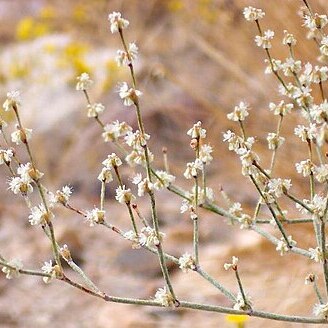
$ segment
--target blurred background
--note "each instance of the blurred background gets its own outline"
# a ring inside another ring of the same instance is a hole
[[[274,58],[285,59],[289,52],[280,44],[285,28],[299,39],[294,53],[298,58],[316,63],[318,52],[314,42],[306,39],[299,12],[302,1],[292,0],[257,1],[253,0],[119,0],[75,0],[0,0],[0,100],[4,102],[7,90],[20,89],[22,96],[21,114],[25,126],[35,130],[31,144],[39,169],[46,174],[44,182],[51,191],[68,183],[74,188],[73,205],[83,209],[91,209],[98,203],[100,186],[96,181],[103,159],[115,149],[101,141],[99,125],[86,117],[86,104],[82,93],[75,91],[76,76],[87,71],[95,82],[90,94],[92,101],[105,103],[106,108],[102,121],[123,120],[137,128],[134,111],[124,108],[115,90],[118,82],[129,80],[128,70],[117,67],[114,59],[117,49],[121,47],[118,36],[110,33],[107,18],[111,11],[120,11],[131,23],[125,34],[128,41],[137,43],[140,53],[136,66],[139,89],[143,92],[142,107],[147,132],[151,135],[150,147],[155,154],[157,167],[163,167],[161,148],[167,146],[170,165],[179,185],[190,188],[189,183],[182,176],[186,162],[194,159],[186,132],[198,119],[202,121],[214,150],[215,159],[208,170],[209,186],[213,188],[219,204],[224,205],[219,193],[222,188],[251,215],[258,198],[253,188],[241,174],[239,161],[222,142],[222,132],[237,128],[225,117],[242,99],[253,107],[246,126],[249,135],[256,136],[256,149],[261,155],[263,165],[268,166],[271,154],[267,149],[266,134],[275,130],[277,123],[268,109],[269,102],[281,101],[276,80],[271,75],[264,75],[264,51],[255,46],[256,25],[243,20],[243,7],[250,5],[262,8],[266,13],[262,28],[274,30],[276,34],[272,51]],[[105,303],[57,282],[45,285],[37,278],[25,276],[10,282],[0,275],[0,327],[237,327],[223,315],[182,310],[176,311]],[[201,263],[209,273],[234,290],[238,288],[231,274],[223,270],[223,265],[232,255],[239,256],[242,278],[256,308],[289,314],[310,314],[315,300],[311,287],[304,286],[304,278],[309,271],[319,272],[320,268],[308,260],[292,255],[280,257],[273,247],[252,232],[242,231],[217,215],[201,212]],[[157,257],[140,250],[132,250],[127,242],[101,227],[90,228],[81,218],[59,209],[54,222],[59,241],[68,244],[74,258],[102,290],[116,296],[150,298],[163,283]],[[17,257],[22,259],[26,267],[39,268],[51,255],[50,245],[40,230],[29,225],[27,218],[29,214],[22,201],[6,190],[7,171],[2,166],[0,174],[0,253],[7,259]],[[158,194],[162,229],[167,235],[164,249],[177,256],[192,250],[192,224],[186,215],[181,215],[179,209],[181,200],[167,191]],[[277,171],[281,177],[293,178],[293,192],[305,198],[307,184],[295,174],[294,163],[304,159],[306,149],[293,135],[293,126],[302,121],[297,112],[287,118],[281,134],[288,139],[278,156]],[[194,273],[184,274],[171,264],[170,271],[179,299],[231,306],[218,292]],[[112,223],[124,229],[129,229],[126,208],[113,202],[115,187],[111,183],[106,206]],[[314,246],[311,228],[304,226],[287,227],[302,247]],[[250,318],[245,327],[306,327],[310,325],[271,322]],[[311,2],[316,13],[327,13],[328,5],[326,0],[317,0]],[[146,218],[150,215],[147,199],[140,199],[139,204]],[[291,216],[297,215],[291,203],[285,202]],[[9,122],[13,122],[12,115],[1,112]],[[18,149],[21,158],[27,158],[23,149]],[[126,181],[131,170],[124,171]]]

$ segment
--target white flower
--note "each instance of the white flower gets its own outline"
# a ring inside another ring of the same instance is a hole
[[[89,223],[89,226],[92,227],[96,225],[96,224],[100,224],[104,222],[105,218],[105,212],[106,211],[95,208],[90,211],[86,211],[86,213],[85,218],[87,223]]]
[[[327,15],[320,15],[316,13],[313,15],[305,15],[304,18],[304,23],[303,25],[311,31],[315,31],[317,29],[322,29],[328,22],[328,20]]]
[[[107,159],[105,159],[102,163],[105,167],[110,169],[121,166],[122,165],[122,161],[121,160],[117,155],[116,153],[110,153],[112,154],[108,155]]]
[[[184,213],[188,211],[189,209],[190,211],[190,207],[191,205],[189,201],[185,199],[183,199],[182,202],[180,209],[180,213]]]
[[[284,34],[284,35],[282,43],[285,45],[291,46],[295,46],[297,42],[297,41],[294,36],[293,34],[287,32],[289,31],[285,30],[284,31],[283,30]]]
[[[202,129],[202,123],[203,122],[199,121],[198,122],[194,124],[192,128],[187,131],[187,135],[188,135],[193,139],[202,139],[206,138],[206,131],[203,127]]]
[[[147,179],[149,178],[144,178],[146,179],[142,179],[138,184],[138,196],[140,197],[144,196],[145,193],[149,193],[152,189],[153,191],[153,184]]]
[[[90,104],[88,105],[87,106],[88,111],[87,116],[91,118],[92,117],[99,117],[97,116],[105,110],[105,109],[104,105],[100,103],[95,103],[91,105]]]
[[[141,233],[139,237],[139,241],[140,245],[144,246],[145,245],[148,247],[157,247],[162,241],[165,236],[165,233],[159,232],[159,234],[157,237],[156,231],[152,228],[148,226],[147,227],[143,227],[141,230]]]
[[[328,303],[324,304],[318,304],[320,303],[316,304],[315,303],[313,310],[313,314],[316,316],[324,318],[327,318],[328,314]]]
[[[308,176],[314,172],[314,164],[310,161],[312,160],[308,159],[306,160],[305,160],[295,164],[295,165],[297,172],[301,174],[305,177],[307,177]]]
[[[287,244],[284,238],[282,237],[278,243],[277,242],[276,250],[281,253],[280,254],[282,257],[285,253],[289,252],[290,249]],[[287,238],[290,246],[294,246],[298,243],[292,239],[292,236],[288,236]]]
[[[119,84],[119,86],[118,90],[120,98],[123,99],[123,104],[126,106],[136,105],[138,103],[138,99],[142,94],[142,92],[133,88],[130,88],[126,82],[123,82]]]
[[[249,105],[246,103],[242,101],[238,105],[234,107],[234,111],[226,115],[229,120],[236,121],[243,121],[249,114]]]
[[[4,164],[8,164],[10,163],[12,158],[14,155],[14,153],[12,149],[0,149],[0,165]]]
[[[175,176],[172,175],[165,171],[159,170],[158,170],[154,173],[156,173],[156,180],[154,183],[154,187],[156,190],[160,190],[161,189],[166,188],[175,181]]]
[[[264,71],[265,74],[270,74],[274,72],[277,72],[282,69],[282,64],[281,60],[276,59],[272,58],[271,61],[267,59],[264,60],[265,64],[267,65]]]
[[[315,139],[317,130],[315,124],[310,123],[309,127],[305,127],[304,125],[298,125],[294,130],[295,135],[299,137],[303,142],[308,142],[308,140],[312,140]]]
[[[249,6],[244,8],[243,13],[244,16],[247,21],[255,21],[260,19],[264,17],[265,16],[265,12],[264,12],[260,9],[259,9]]]
[[[182,271],[182,272],[186,273],[190,270],[195,270],[196,268],[195,261],[191,254],[187,253],[184,253],[179,259],[179,267]]]
[[[9,183],[9,189],[15,194],[17,194],[22,193],[24,196],[25,194],[33,192],[33,187],[30,180],[28,181],[20,177],[13,177],[9,180],[8,185]]]
[[[317,217],[322,217],[324,213],[326,206],[327,198],[325,197],[323,197],[317,194],[315,194],[312,200],[312,201],[304,199],[303,200],[304,203],[312,210],[314,215]],[[298,206],[297,207],[300,209]]]
[[[116,195],[115,197],[118,202],[124,204],[130,203],[131,201],[135,199],[135,197],[132,193],[130,188],[126,189],[125,185],[121,186],[123,187],[119,186],[116,190]]]
[[[160,288],[156,291],[155,296],[155,301],[159,302],[162,306],[166,307],[173,306],[175,301],[170,292],[168,292],[166,286],[162,287],[164,288]]]
[[[140,248],[139,237],[134,231],[130,230],[125,233],[124,233],[123,237],[128,240],[132,242],[132,248],[134,249],[138,249]]]
[[[100,173],[97,178],[99,180],[102,182],[109,183],[109,182],[113,181],[113,177],[112,174],[111,169],[107,167],[103,167]]]
[[[236,203],[233,203],[230,207],[228,211],[230,211],[228,212],[234,216],[239,217],[243,214],[242,213],[243,210],[240,203],[238,202],[234,202]]]
[[[88,90],[93,83],[93,82],[90,78],[89,74],[84,72],[79,76],[76,78],[78,82],[77,82],[76,86],[76,90],[81,91]]]
[[[18,173],[21,177],[23,179],[26,181],[33,181],[31,180],[37,181],[42,178],[42,176],[45,174],[36,169],[34,169],[32,164],[28,162],[29,163],[23,164],[21,164],[17,169],[17,175]]]
[[[128,27],[129,23],[129,21],[123,18],[122,19],[121,13],[117,12],[111,12],[113,13],[109,14],[108,19],[109,20],[111,33],[115,33]]]
[[[4,266],[3,265],[2,272],[6,274],[6,279],[18,278],[20,275],[20,274],[19,270],[23,269],[23,264],[21,260],[19,259],[11,259],[7,264],[11,266],[11,268]]]
[[[321,249],[318,247],[314,248],[316,249],[310,248],[309,247],[309,251],[311,255],[310,255],[312,260],[315,260],[313,261],[318,262],[323,263],[324,259],[323,253]]]
[[[226,263],[224,264],[224,268],[225,270],[229,270],[231,267],[234,271],[235,270],[237,269],[237,265],[239,260],[237,257],[233,256],[232,259],[232,263]]]
[[[315,167],[314,171],[316,179],[321,183],[326,182],[328,179],[328,164],[322,164],[322,165]]]
[[[252,303],[252,298],[246,293],[245,292],[246,303],[245,301],[241,293],[242,292],[238,292],[236,302],[233,307],[236,310],[247,310],[251,307]]]
[[[143,134],[138,130],[134,132],[135,133],[128,131],[124,139],[127,145],[135,149],[136,150],[138,150],[146,146],[147,142],[150,138],[150,137],[148,134],[144,133]]]
[[[48,262],[44,262],[44,265],[41,267],[41,271],[46,274],[48,274],[51,276],[49,277],[43,277],[43,281],[46,283],[50,283],[52,279],[54,279],[56,277],[56,273],[57,267],[55,264],[54,267],[51,260]]]
[[[293,104],[285,104],[284,100],[283,100],[278,104],[277,105],[271,102],[269,105],[269,109],[274,112],[274,115],[280,115],[284,116],[291,112],[291,111],[293,108],[294,107]]]
[[[267,137],[268,144],[268,148],[271,150],[275,150],[277,149],[284,143],[285,139],[285,138],[280,136],[275,133],[269,133]]]
[[[203,168],[202,162],[201,160],[197,158],[194,162],[187,163],[187,167],[184,173],[185,178],[188,179],[196,178],[198,174],[197,171],[198,170],[202,170]]]
[[[32,129],[25,128],[21,129],[20,130],[19,126],[16,126],[16,130],[11,134],[11,138],[12,142],[18,145],[22,143],[26,143],[31,138],[32,134]]]
[[[295,60],[294,58],[290,57],[286,59],[286,60],[282,65],[282,69],[284,73],[285,76],[293,76],[301,71],[302,65],[300,60]]]
[[[43,225],[50,222],[54,217],[54,214],[50,211],[45,208],[44,204],[41,204],[32,208],[31,209],[31,213],[28,218],[31,225]]]
[[[255,38],[255,43],[256,43],[258,47],[262,47],[264,49],[270,49],[272,45],[271,44],[271,40],[272,40],[274,36],[274,32],[272,30],[268,30],[264,32],[263,36],[257,35]]]
[[[270,194],[274,194],[277,198],[281,197],[287,190],[289,190],[292,185],[290,179],[285,179],[277,178],[275,179],[271,179],[268,183],[268,191]]]
[[[201,146],[199,150],[199,157],[201,161],[205,164],[209,164],[213,159],[212,155],[210,154],[213,152],[213,148],[210,145],[206,144],[201,145]]]
[[[60,247],[59,251],[61,256],[68,262],[72,261],[71,253],[70,252],[67,245],[65,244],[61,247]]]
[[[104,132],[102,133],[102,137],[103,137],[105,142],[113,141],[117,141],[120,137],[125,136],[128,132],[132,131],[132,128],[126,123],[117,120],[113,122],[104,126]]]
[[[117,51],[117,55],[115,59],[119,67],[120,66],[127,66],[133,61],[137,58],[138,52],[138,48],[135,43],[129,43],[128,49],[128,53],[125,51],[119,50]]]
[[[61,190],[57,190],[55,194],[51,194],[50,197],[50,202],[54,204],[57,203],[59,203],[65,205],[67,204],[72,193],[73,189],[72,187],[65,185],[67,186],[62,187],[62,189]]]
[[[8,111],[14,108],[15,106],[17,110],[17,107],[21,105],[20,98],[20,92],[17,90],[15,90],[7,93],[7,97],[3,105],[3,107],[4,111]]]
[[[253,224],[253,220],[251,216],[247,214],[245,214],[243,213],[238,219],[238,220],[241,225],[240,224],[240,229],[247,229],[251,228],[252,224]]]

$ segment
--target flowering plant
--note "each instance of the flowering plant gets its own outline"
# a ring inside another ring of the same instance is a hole
[[[110,31],[119,35],[124,50],[118,50],[116,60],[118,66],[128,67],[132,81],[119,83],[118,94],[124,105],[135,110],[139,129],[134,131],[127,123],[117,121],[104,123],[100,115],[105,111],[105,106],[91,101],[90,90],[94,82],[86,72],[77,77],[76,90],[82,92],[86,98],[87,116],[101,126],[103,142],[113,142],[119,149],[120,155],[113,153],[108,155],[98,176],[101,185],[99,206],[88,210],[79,209],[71,204],[70,197],[73,191],[71,187],[67,186],[52,193],[42,182],[44,174],[39,171],[36,159],[30,145],[32,130],[25,127],[20,117],[21,98],[18,91],[9,92],[3,106],[4,111],[13,111],[16,119],[16,127],[9,140],[6,129],[7,123],[1,118],[0,129],[5,146],[0,149],[0,165],[6,166],[10,175],[9,188],[14,194],[23,197],[30,212],[29,223],[40,228],[50,240],[54,260],[46,261],[40,270],[25,269],[20,259],[7,260],[0,254],[0,263],[3,272],[9,280],[22,274],[41,276],[46,284],[57,279],[93,296],[112,302],[164,307],[185,308],[222,313],[249,315],[268,319],[304,323],[328,323],[328,272],[326,234],[328,207],[327,185],[328,179],[328,166],[324,154],[324,148],[328,141],[328,105],[323,86],[328,78],[328,67],[303,63],[295,57],[294,51],[297,41],[291,33],[284,31],[283,44],[288,48],[289,57],[283,61],[273,58],[271,52],[274,31],[269,30],[263,31],[261,21],[265,15],[262,10],[247,6],[244,10],[244,16],[247,21],[254,22],[258,31],[255,41],[256,45],[265,51],[267,65],[265,72],[275,75],[279,83],[279,93],[285,98],[277,103],[269,103],[269,109],[278,119],[276,131],[267,135],[268,148],[272,153],[270,165],[267,169],[262,165],[260,156],[255,150],[256,138],[248,135],[246,122],[250,114],[250,105],[242,100],[226,117],[238,127],[238,133],[230,130],[223,133],[223,140],[240,159],[242,173],[253,185],[258,194],[258,201],[252,215],[245,213],[240,203],[234,202],[226,195],[227,209],[216,205],[213,190],[207,186],[206,169],[212,160],[212,146],[206,142],[207,132],[199,120],[187,132],[195,159],[187,164],[183,176],[193,182],[189,192],[175,185],[175,177],[170,172],[164,151],[165,170],[156,169],[153,163],[154,157],[148,143],[151,136],[146,131],[143,120],[140,100],[143,93],[138,90],[134,64],[138,57],[138,48],[136,43],[126,43],[125,30],[130,24],[119,12],[109,14]],[[255,309],[251,296],[245,290],[239,270],[239,259],[233,255],[231,263],[224,264],[224,268],[234,273],[239,292],[234,293],[205,271],[202,267],[199,254],[199,222],[201,215],[200,208],[213,212],[239,225],[241,229],[253,230],[272,243],[280,256],[292,253],[307,258],[320,264],[325,287],[322,291],[317,284],[318,276],[312,273],[307,276],[305,282],[312,285],[318,301],[313,310],[314,317],[284,315]],[[153,298],[147,299],[116,297],[103,292],[73,260],[74,256],[66,244],[60,245],[56,238],[54,219],[59,205],[80,215],[91,227],[100,225],[111,230],[131,243],[132,248],[143,248],[157,255],[165,286],[159,287]],[[155,193],[165,188],[182,198],[181,213],[188,213],[193,226],[192,254],[187,252],[178,257],[165,252],[165,234],[161,231]],[[298,109],[305,123],[295,127],[294,133],[307,147],[307,158],[295,165],[296,171],[309,181],[309,199],[301,199],[293,193],[291,179],[279,177],[275,169],[276,159],[286,140],[281,134],[281,128],[286,116]],[[168,260],[176,264],[185,274],[193,270],[231,301],[231,307],[183,301],[175,290],[168,267]],[[327,16],[314,13],[307,1],[303,0],[305,6],[304,25],[309,31],[309,38],[314,39],[318,46],[321,62],[328,62],[328,37],[323,30],[328,22]],[[105,207],[106,185],[113,183],[114,178],[117,183],[115,199],[127,209],[131,230],[123,231],[109,220]],[[297,242],[288,232],[289,224],[312,223],[316,244],[312,248],[304,249],[297,246]],[[281,198],[290,199],[304,216],[297,219],[289,218],[288,213],[281,205]],[[137,186],[136,192],[129,188],[122,172],[123,165],[140,168],[140,172],[131,177],[133,184]],[[138,198],[147,195],[150,200],[151,223],[138,211]],[[63,261],[82,277],[83,284],[69,278],[63,266]],[[20,159],[18,147],[12,145],[24,146],[30,161],[24,164]],[[260,218],[261,208],[268,208],[269,218]],[[40,203],[36,204],[31,196],[37,190]],[[314,91],[318,87],[320,94],[320,99],[315,98]],[[272,226],[274,230],[264,229],[265,225]]]

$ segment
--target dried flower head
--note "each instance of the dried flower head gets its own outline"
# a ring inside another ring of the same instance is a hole
[[[3,109],[6,111],[11,111],[9,110],[16,108],[16,110],[21,103],[20,98],[20,92],[17,90],[15,90],[7,93],[7,97],[3,105]]]
[[[88,90],[91,86],[93,83],[93,82],[90,78],[89,74],[84,72],[79,76],[75,79],[77,79],[76,89],[77,91],[81,91]]]
[[[108,19],[109,20],[111,33],[115,33],[128,27],[129,23],[129,21],[123,18],[122,17],[121,13],[117,12],[111,12],[113,13],[109,14]]]

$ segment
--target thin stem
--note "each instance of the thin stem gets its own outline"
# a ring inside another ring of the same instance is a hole
[[[270,212],[276,223],[288,247],[288,248],[292,248],[291,244],[290,244],[287,236],[282,225],[276,215],[270,203],[268,202],[267,201],[256,181],[252,175],[250,175],[250,178],[262,198],[265,202],[270,211]]]
[[[234,270],[236,278],[238,283],[239,289],[243,299],[244,303],[247,308],[251,309],[251,307],[246,297],[246,295],[244,291],[240,277],[237,266],[236,267]]]
[[[321,225],[320,229],[321,237],[321,247],[323,258],[323,262],[322,264],[323,266],[324,277],[326,289],[327,298],[328,296],[328,271],[327,262],[326,243],[325,226],[325,222],[322,218],[321,220]]]

